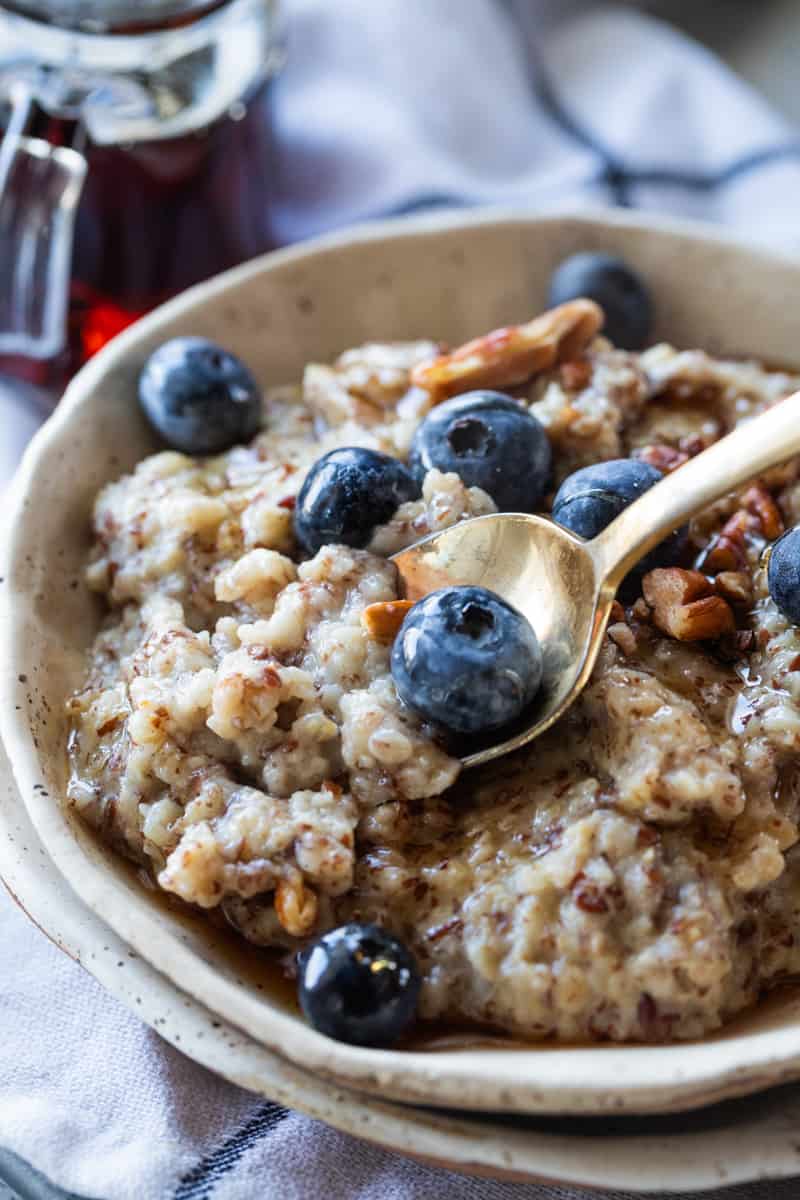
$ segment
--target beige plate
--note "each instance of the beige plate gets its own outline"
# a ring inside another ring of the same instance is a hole
[[[65,781],[63,700],[81,678],[83,657],[100,615],[81,580],[91,502],[99,485],[127,470],[151,448],[134,400],[136,376],[146,355],[167,336],[191,333],[212,336],[243,357],[266,384],[295,379],[308,359],[324,359],[371,337],[436,337],[455,342],[495,326],[521,320],[542,307],[546,281],[555,262],[576,248],[618,250],[643,271],[655,289],[661,333],[677,343],[800,365],[795,306],[788,301],[800,288],[800,265],[737,244],[696,227],[601,214],[593,216],[432,219],[383,225],[267,257],[190,291],[119,337],[78,375],[58,411],[31,444],[14,487],[0,613],[0,725],[24,802],[43,845],[82,900],[140,955],[204,1006],[303,1068],[383,1097],[480,1110],[581,1113],[666,1111],[697,1106],[800,1076],[800,991],[763,1006],[720,1036],[692,1046],[507,1048],[452,1047],[434,1053],[377,1051],[338,1044],[315,1033],[277,995],[271,996],[212,941],[155,901],[120,860],[99,845],[62,805]]]
[[[608,1119],[575,1119],[466,1117],[376,1101],[317,1078],[286,1062],[204,1008],[141,959],[126,954],[126,946],[77,897],[46,855],[22,803],[0,745],[0,875],[17,903],[56,945],[95,976],[105,988],[179,1050],[231,1082],[381,1146],[439,1166],[500,1178],[608,1189],[696,1191],[759,1179],[784,1179],[800,1172],[800,1086],[782,1088],[756,1100],[740,1100],[686,1116]]]

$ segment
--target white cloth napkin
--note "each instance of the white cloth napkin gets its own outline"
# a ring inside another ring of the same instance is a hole
[[[630,9],[552,0],[287,0],[291,56],[274,94],[280,164],[275,222],[280,238],[288,241],[355,220],[435,206],[510,203],[552,208],[612,202],[710,218],[783,244],[800,243],[800,138],[763,101],[702,49],[668,27]],[[20,1156],[60,1188],[99,1200],[311,1200],[428,1200],[573,1200],[569,1190],[495,1184],[427,1169],[359,1143],[223,1083],[165,1044],[35,931],[2,893],[0,901],[0,1173],[25,1196],[50,1197],[54,1191],[4,1152]],[[38,418],[17,399],[0,392],[1,470],[6,473]],[[793,1182],[731,1190],[727,1197],[790,1199],[798,1186]]]

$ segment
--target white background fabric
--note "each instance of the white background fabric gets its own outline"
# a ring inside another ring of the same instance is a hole
[[[286,242],[367,217],[439,204],[520,204],[534,207],[579,206],[611,201],[709,218],[784,245],[799,245],[800,150],[794,130],[703,50],[672,30],[629,9],[555,0],[289,0],[290,64],[275,89],[275,105],[281,164],[277,177],[277,232]],[[29,1161],[60,1187],[101,1200],[308,1200],[423,1200],[571,1200],[570,1191],[473,1181],[415,1165],[348,1139],[296,1114],[284,1116],[191,1063],[136,1020],[29,925],[4,894],[0,894],[0,1145]],[[39,418],[37,410],[0,388],[0,487]],[[725,1196],[785,1200],[798,1194],[796,1182],[733,1189]]]

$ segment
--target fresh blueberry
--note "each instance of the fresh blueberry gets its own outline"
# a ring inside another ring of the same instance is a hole
[[[774,602],[784,615],[794,624],[800,624],[800,526],[796,526],[782,535],[772,546],[769,556],[767,575],[769,592]]]
[[[144,413],[152,427],[171,447],[192,455],[203,455],[219,453],[238,443],[250,440],[259,430],[262,412],[260,390],[253,376],[240,360],[212,342],[200,337],[180,337],[164,343],[147,360],[139,378],[139,400]]]
[[[555,521],[587,540],[593,538],[629,505],[663,477],[655,467],[637,459],[619,459],[600,462],[574,472],[561,485],[554,498],[552,514]]]
[[[592,299],[603,308],[605,315],[604,333],[615,345],[630,350],[638,350],[644,347],[650,338],[653,320],[652,303],[648,290],[639,276],[621,259],[604,253],[579,253],[563,261],[552,276],[549,293],[549,305],[554,306],[582,297]]]
[[[539,689],[542,676],[542,655],[535,633],[525,617],[495,593],[479,587],[450,587],[431,592],[408,611],[393,646],[391,661],[393,679],[400,698],[422,717],[458,734],[473,734],[492,731],[513,721],[525,710]]]
[[[417,429],[411,446],[409,466],[420,485],[427,471],[434,467],[445,472],[456,472],[467,486],[478,486],[490,495],[500,511],[534,512],[539,505],[548,482],[551,468],[551,450],[547,435],[541,423],[518,402],[503,394],[490,391],[476,391],[455,397],[434,408]]]
[[[299,957],[299,1000],[305,1016],[318,1031],[337,1040],[360,1045],[388,1045],[396,1041],[415,1016],[421,980],[414,958],[401,942],[379,926],[352,923],[342,926],[323,935]]]
[[[564,480],[553,501],[552,517],[559,524],[585,539],[594,538],[628,506],[664,476],[654,467],[637,459],[620,459],[597,463],[577,471]],[[654,566],[674,563],[679,558],[686,539],[686,529],[680,529],[668,537],[636,567],[639,572],[649,570]]]
[[[338,543],[356,547],[366,547],[375,527],[389,520],[401,504],[415,498],[420,492],[406,467],[396,459],[376,451],[360,448],[341,448],[328,453],[315,463],[306,478],[297,498],[294,518],[296,539],[306,551],[313,554],[325,544]]]

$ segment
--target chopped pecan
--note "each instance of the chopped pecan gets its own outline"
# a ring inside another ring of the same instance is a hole
[[[746,562],[746,536],[750,534],[771,541],[780,536],[784,529],[783,519],[774,499],[764,486],[759,483],[748,488],[741,497],[741,506],[728,520],[701,557],[700,561],[703,571],[712,574],[739,570]]]
[[[497,329],[429,362],[417,365],[411,372],[411,383],[428,391],[435,403],[462,392],[481,387],[502,388],[524,383],[537,374],[579,357],[602,327],[604,316],[601,308],[591,300],[577,299],[557,307],[525,324]]]
[[[611,607],[610,614],[610,623],[617,623],[625,621],[625,612],[623,607],[619,601],[614,600]]]
[[[561,383],[566,391],[581,391],[589,385],[592,375],[592,367],[587,358],[562,362],[559,372]]]
[[[610,638],[620,649],[626,657],[631,657],[636,653],[637,645],[635,632],[623,621],[610,624],[607,631]]]
[[[749,608],[753,601],[753,594],[752,581],[748,573],[743,571],[723,571],[717,575],[714,581],[714,590],[731,604]]]
[[[303,937],[309,934],[313,928],[317,918],[318,906],[316,893],[307,887],[300,878],[293,877],[279,881],[274,898],[274,907],[281,926],[293,937]]]
[[[743,507],[757,519],[761,534],[769,541],[774,540],[782,534],[784,530],[783,519],[775,501],[769,492],[760,484],[756,484],[747,489],[742,498]]]
[[[746,563],[746,552],[745,535],[752,526],[754,518],[744,510],[739,510],[730,517],[718,535],[713,539],[700,558],[700,565],[704,573],[715,575],[722,572],[739,571]]]
[[[631,608],[631,614],[632,618],[639,622],[649,622],[651,618],[651,612],[649,606],[643,597],[638,597]]]
[[[689,460],[689,454],[667,445],[658,443],[649,445],[639,448],[636,452],[636,457],[640,460],[645,462],[665,474],[673,471]]]
[[[736,630],[733,613],[727,601],[712,592],[710,584],[700,572],[678,568],[657,568],[643,577],[644,598],[653,610],[653,623],[662,631],[680,641],[696,641],[714,638]]]
[[[361,623],[370,636],[379,641],[389,642],[393,641],[399,631],[406,614],[413,605],[411,601],[405,600],[395,600],[397,601],[377,602],[367,606],[361,614]]]

